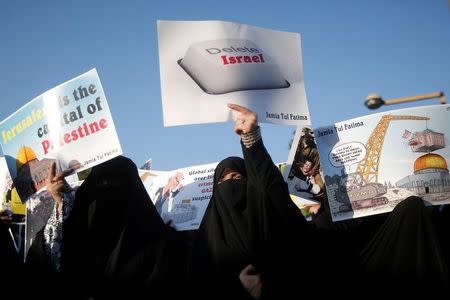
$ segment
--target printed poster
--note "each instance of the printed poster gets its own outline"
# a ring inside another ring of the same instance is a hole
[[[411,195],[420,196],[428,205],[438,205],[450,203],[450,177],[448,165],[450,158],[449,140],[450,132],[450,105],[434,105],[389,111],[340,122],[329,126],[317,128],[315,133],[320,155],[332,217],[334,221],[360,217],[391,211],[400,202]]]
[[[166,172],[150,171],[139,170],[145,187],[151,198],[158,212],[165,223],[170,222],[170,225],[178,231],[198,229],[207,207],[212,194],[214,173],[217,163],[208,164],[189,167]]]
[[[317,205],[323,203],[324,191],[324,184],[321,169],[319,154],[313,130],[307,126],[298,126],[293,140],[286,165],[283,169],[283,176],[288,186],[291,197],[298,207],[303,207],[307,205]]]
[[[9,173],[5,158],[0,156],[0,210],[8,211],[12,219],[9,228],[12,241],[15,248],[19,255],[23,255],[24,251],[24,237],[26,206],[21,200],[16,190],[13,186],[11,177]]]
[[[293,125],[310,125],[310,118],[305,91],[301,53],[300,33],[296,33],[279,31],[224,21],[173,21],[157,20],[161,86],[164,126],[232,121],[231,111],[226,107],[227,103],[234,103],[244,106],[257,113],[260,122]]]
[[[56,161],[57,173],[70,168],[78,172],[94,166],[122,154],[122,151],[108,104],[99,78],[95,68],[54,88],[49,90],[32,100],[6,119],[0,123],[0,143],[15,187],[21,199],[26,199],[46,186],[49,167],[52,161]]]
[[[312,219],[312,215],[309,211],[309,207],[312,205],[317,205],[315,201],[314,204],[310,204],[307,202],[299,200],[295,196],[291,194],[290,197],[291,199],[296,205],[300,211],[300,212],[305,218],[308,222],[313,220]],[[279,163],[276,163],[277,166],[281,173],[283,174],[288,171],[287,170],[287,162],[283,162]]]
[[[11,213],[12,223],[20,224],[24,224],[25,222],[26,207],[20,198],[15,187],[14,186],[4,157],[0,157],[0,188],[1,194],[0,209],[7,210]]]

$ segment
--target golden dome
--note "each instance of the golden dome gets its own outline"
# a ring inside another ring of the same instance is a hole
[[[441,156],[437,154],[432,153],[428,153],[428,154],[423,155],[416,159],[414,163],[414,173],[426,169],[443,169],[448,171],[448,168],[446,160]]]
[[[16,161],[16,169],[19,170],[22,166],[31,161],[37,159],[36,155],[33,149],[29,147],[25,146],[22,146],[19,150],[17,154]]]

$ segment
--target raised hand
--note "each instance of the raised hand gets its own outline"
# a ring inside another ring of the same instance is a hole
[[[230,102],[227,106],[231,109],[237,112],[235,128],[234,129],[235,133],[239,135],[247,133],[253,131],[258,125],[257,114],[246,108],[242,106],[235,104],[231,104]]]
[[[61,193],[70,191],[70,185],[66,182],[65,177],[73,172],[73,170],[69,168],[60,173],[61,174],[56,175],[56,163],[52,162],[50,166],[49,173],[47,180],[47,190],[55,201],[58,209],[62,209],[62,197]]]

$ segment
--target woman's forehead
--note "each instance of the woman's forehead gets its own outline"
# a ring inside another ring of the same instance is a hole
[[[217,179],[222,176],[226,175],[228,173],[233,172],[237,172],[244,176],[246,175],[245,164],[243,159],[238,157],[228,157],[220,162],[216,168],[215,173],[215,178]]]
[[[222,176],[224,176],[228,174],[233,172],[240,173],[238,170],[231,168],[227,167],[226,169],[225,167],[221,175]]]

